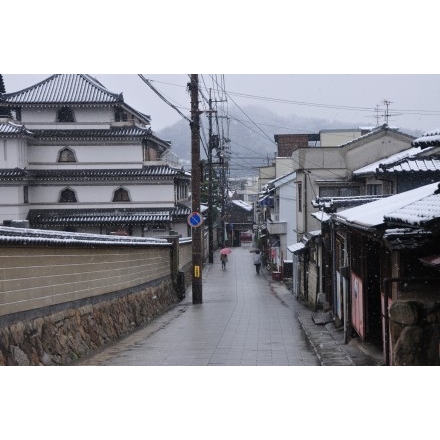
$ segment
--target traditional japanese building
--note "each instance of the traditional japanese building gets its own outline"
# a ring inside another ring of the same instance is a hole
[[[91,233],[132,235],[139,236],[163,235],[173,230],[187,237],[190,233],[186,220],[189,210],[190,175],[181,168],[170,165],[171,142],[162,140],[151,130],[150,117],[127,105],[122,94],[112,93],[93,77],[85,74],[56,74],[33,86],[14,93],[5,93],[4,86],[0,93],[0,222],[6,225],[27,221],[32,228],[51,229]]]

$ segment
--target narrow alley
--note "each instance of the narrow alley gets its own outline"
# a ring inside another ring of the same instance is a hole
[[[160,366],[165,365],[188,366],[311,366],[321,365],[319,359],[300,324],[294,309],[300,305],[283,284],[271,280],[264,269],[258,276],[252,262],[251,246],[234,248],[228,259],[226,269],[222,269],[218,252],[216,252],[214,262],[205,266],[203,272],[203,303],[193,305],[191,286],[187,291],[185,299],[171,310],[148,325],[115,343],[111,344],[89,357],[81,360],[77,365]]]

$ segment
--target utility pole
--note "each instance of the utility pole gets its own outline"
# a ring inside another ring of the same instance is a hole
[[[225,102],[222,100],[212,100],[211,94],[212,90],[210,88],[209,95],[209,108],[208,112],[209,130],[208,161],[208,220],[209,218],[208,227],[208,235],[209,263],[213,263],[214,258],[213,255],[213,235],[214,216],[214,211],[213,200],[214,202],[213,187],[213,149],[217,150],[217,156],[221,160],[215,164],[218,165],[222,165],[222,160],[220,157],[221,152],[219,151],[220,143],[219,135],[213,135],[212,119],[212,115],[218,112],[211,107],[213,103]]]
[[[209,134],[208,157],[209,186],[208,189],[208,217],[209,221],[208,226],[208,235],[209,263],[213,263],[213,193],[213,187],[212,152],[213,148],[212,123],[212,109],[211,88],[209,94],[209,111],[208,115],[209,125]]]
[[[192,168],[191,174],[192,194],[192,209],[193,213],[200,213],[201,196],[201,192],[200,188],[201,184],[200,155],[200,119],[198,96],[199,89],[198,82],[198,74],[190,74],[191,81],[188,85],[191,97],[191,131],[192,139],[191,146]],[[192,296],[193,304],[202,304],[202,266],[203,262],[202,255],[202,233],[203,229],[200,223],[197,226],[192,228],[192,261],[193,265],[192,282]]]
[[[226,202],[228,195],[229,164],[230,150],[229,144],[231,139],[227,138],[223,138],[222,146],[220,154],[221,176],[221,190],[220,188],[221,194],[221,243],[222,247],[225,243],[226,229]]]

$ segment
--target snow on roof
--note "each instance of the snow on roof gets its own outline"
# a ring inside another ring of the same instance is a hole
[[[18,92],[8,93],[3,95],[4,101],[10,104],[22,104],[49,103],[53,104],[92,103],[121,103],[123,99],[121,94],[112,93],[108,90],[94,78],[86,74],[55,74],[38,83]]]
[[[24,228],[19,228],[0,226],[0,243],[17,243],[22,244],[29,243],[45,245],[84,245],[88,246],[105,245],[139,246],[164,245],[170,245],[166,239],[139,237],[78,233],[48,230],[44,230]]]
[[[8,123],[0,123],[0,134],[3,135],[11,135],[9,136],[18,135],[32,135],[33,133],[26,129],[25,125],[20,125],[15,123],[11,121],[6,122]]]
[[[439,188],[439,182],[420,187],[413,190],[401,193],[382,199],[333,214],[332,218],[337,221],[348,223],[365,227],[372,227],[380,225],[385,222],[384,217],[406,206],[416,202],[426,197],[433,195],[435,191]]]
[[[418,138],[413,141],[411,145],[416,147],[419,146],[421,147],[436,146],[440,145],[440,129],[435,129],[424,133],[423,136]]]
[[[425,223],[437,218],[440,218],[440,194],[434,194],[426,197],[413,203],[391,212],[384,217],[385,221],[404,224],[412,226],[421,226]]]
[[[290,252],[295,253],[299,252],[304,249],[305,249],[305,244],[300,242],[287,246],[287,248]]]
[[[240,200],[231,200],[231,203],[243,209],[244,209],[249,212],[252,211],[253,207],[253,206],[246,203]]]
[[[312,213],[311,216],[312,216],[318,220],[318,221],[323,222],[328,221],[331,217],[331,216],[323,211],[317,211],[319,212]]]
[[[294,171],[289,173],[283,174],[283,175],[268,182],[264,187],[266,187],[266,190],[274,188],[277,188],[282,185],[289,182],[291,180],[296,177],[296,171]]]
[[[312,237],[316,237],[322,235],[322,231],[320,230],[313,230],[315,231],[311,231],[307,233]]]
[[[415,158],[411,158],[405,159],[394,164],[386,165],[388,166],[381,165],[378,171],[381,173],[393,173],[416,172],[432,172],[440,170],[440,159],[434,158]]]
[[[390,156],[363,167],[354,171],[353,170],[353,175],[371,174],[376,172],[376,168],[377,169],[382,165],[390,164],[399,160],[414,156],[422,151],[420,147],[413,147],[408,149]]]
[[[389,195],[366,195],[362,196],[358,196],[336,197],[318,197],[311,202],[313,207],[318,208],[322,210],[329,210],[341,208],[345,207],[347,209],[356,205],[368,203],[377,200],[381,198],[389,197]]]

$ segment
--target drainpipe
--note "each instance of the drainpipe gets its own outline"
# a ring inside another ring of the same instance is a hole
[[[307,221],[307,177],[305,173],[307,172],[305,169],[304,174],[304,199],[303,203],[304,217],[304,233],[308,232],[307,226],[308,228]]]
[[[335,225],[333,221],[331,219],[330,224],[331,247],[332,259],[332,307],[334,315],[336,312],[335,308],[336,300],[336,290],[337,292],[336,283],[336,250],[335,246],[336,242],[336,234]]]

